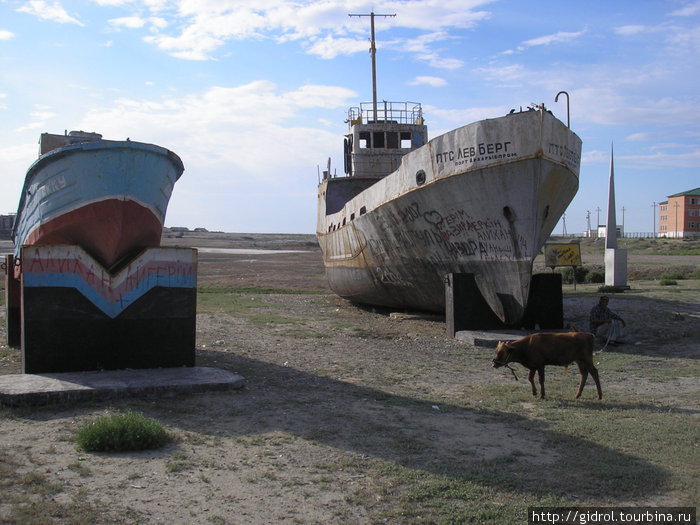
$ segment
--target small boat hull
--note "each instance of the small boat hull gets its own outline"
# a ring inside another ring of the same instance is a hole
[[[149,144],[127,141],[108,141],[101,140],[60,147],[41,156],[28,170],[13,233],[17,256],[22,245],[79,245],[108,269],[146,248],[159,246],[167,205],[174,185],[184,169],[179,157],[165,148]]]

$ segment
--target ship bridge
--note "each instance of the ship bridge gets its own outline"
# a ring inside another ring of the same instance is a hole
[[[421,105],[413,102],[391,102],[385,101],[381,104],[361,103],[359,107],[353,107],[348,110],[349,133],[346,135],[344,147],[344,169],[347,176],[381,178],[398,169],[402,157],[407,153],[427,143],[427,128],[424,124]]]

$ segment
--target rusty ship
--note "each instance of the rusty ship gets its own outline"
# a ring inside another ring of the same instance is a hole
[[[523,316],[527,303],[534,260],[578,190],[582,140],[542,104],[494,118],[468,124],[429,140],[421,104],[408,102],[377,102],[374,51],[374,31],[372,36],[373,101],[348,110],[349,130],[344,140],[344,175],[331,174],[330,158],[318,185],[317,236],[331,290],[352,302],[408,309],[445,312],[445,276],[451,273],[472,273],[478,289],[497,317],[505,324],[516,324]]]

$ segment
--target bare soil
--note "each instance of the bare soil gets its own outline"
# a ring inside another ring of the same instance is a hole
[[[579,375],[574,370],[548,369],[548,402],[534,399],[519,367],[520,382],[490,365],[492,351],[447,338],[443,318],[351,305],[328,291],[319,250],[312,236],[207,234],[165,237],[164,244],[209,247],[302,250],[285,254],[235,254],[199,252],[199,286],[226,287],[215,292],[224,300],[213,305],[202,299],[197,318],[197,365],[225,368],[246,377],[247,386],[241,391],[150,399],[128,399],[111,402],[0,410],[0,493],[0,523],[60,522],[64,516],[73,522],[186,523],[448,523],[455,507],[474,507],[474,523],[497,522],[501,506],[568,502],[572,504],[695,505],[698,486],[680,486],[672,481],[679,457],[658,465],[624,439],[609,439],[604,432],[558,431],[554,410],[577,411],[585,418],[616,417],[624,410],[670,411],[695,430],[695,463],[687,466],[698,480],[697,439],[700,384],[697,375],[700,350],[700,280],[681,281],[674,289],[645,281],[634,282],[631,291],[614,295],[610,306],[628,321],[627,345],[597,355],[605,399],[597,401],[590,383],[579,401],[573,401]],[[76,448],[73,436],[78,425],[105,413],[130,408],[161,421],[175,439],[162,450],[117,454],[89,454]],[[588,312],[596,300],[596,285],[565,288],[565,321],[586,329]],[[473,502],[463,495],[439,509],[421,503],[429,486],[448,492],[457,478],[474,489]],[[589,454],[639,469],[615,482],[581,458]],[[21,353],[5,346],[4,319],[0,331],[0,374],[20,372]],[[699,256],[685,256],[678,262],[666,259],[663,264],[699,264]],[[270,293],[241,294],[235,291],[247,287],[266,288]],[[677,373],[676,367],[691,365],[691,374]]]

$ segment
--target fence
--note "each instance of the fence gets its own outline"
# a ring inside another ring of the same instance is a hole
[[[580,233],[560,234],[552,233],[549,237],[556,238],[605,238],[605,235],[597,235],[595,231],[591,231],[590,235],[586,232]],[[657,238],[662,237],[662,235],[652,232],[626,232],[617,238]]]

